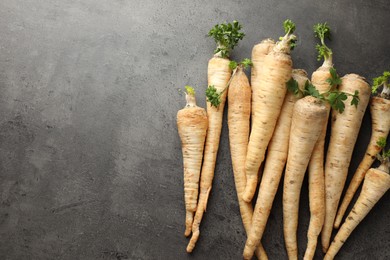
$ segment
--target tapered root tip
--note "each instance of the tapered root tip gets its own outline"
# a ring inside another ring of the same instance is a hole
[[[252,196],[247,192],[245,192],[242,197],[243,200],[248,203],[251,202],[252,198]]]
[[[187,237],[191,234],[191,226],[189,227],[187,226],[184,234],[186,238]]]
[[[253,179],[249,181],[248,180],[243,194],[242,197],[243,200],[248,203],[252,201],[254,194],[256,190],[257,184],[257,179]]]
[[[252,259],[254,253],[246,244],[243,252],[243,259],[248,260]]]
[[[343,216],[337,216],[335,221],[334,226],[335,229],[339,229],[341,223],[342,217]]]
[[[186,229],[184,234],[187,238],[191,233],[192,231],[193,217],[194,213],[190,211],[186,211]]]
[[[186,249],[187,253],[191,253],[195,247],[197,241],[199,237],[200,233],[199,231],[194,231],[196,232],[193,232],[191,239],[189,242],[189,243]]]

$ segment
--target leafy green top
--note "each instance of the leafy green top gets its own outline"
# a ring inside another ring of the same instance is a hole
[[[293,35],[294,31],[295,31],[296,27],[295,23],[292,20],[288,19],[284,21],[283,25],[285,33],[286,33],[285,36],[281,37],[279,37],[280,42],[277,43],[277,45],[281,45],[282,46],[281,48],[283,49],[283,45],[286,44],[290,45],[289,46],[289,50],[293,50],[296,46],[297,39],[295,35]]]
[[[331,65],[332,61],[332,51],[325,43],[325,39],[331,40],[331,35],[330,28],[327,24],[326,22],[324,23],[319,23],[313,26],[314,33],[316,37],[320,39],[321,44],[316,44],[316,49],[318,52],[317,60],[320,61],[323,57],[324,59],[324,63],[326,62]]]
[[[295,23],[293,22],[291,21],[293,20],[288,19],[284,21],[283,26],[286,34],[290,34],[291,32],[291,34],[295,31],[296,27]]]
[[[242,25],[240,25],[238,21],[235,20],[231,23],[225,23],[216,25],[209,31],[208,36],[213,37],[217,44],[217,48],[215,49],[214,53],[221,57],[226,58],[230,56],[230,53],[238,43],[245,35],[244,33],[239,31],[242,29]]]
[[[185,86],[186,92],[187,95],[191,95],[194,96],[195,95],[195,91],[193,87],[187,85]]]
[[[388,82],[390,78],[390,71],[384,71],[382,75],[377,77],[373,79],[372,92],[374,94],[378,93],[377,92],[379,87],[383,86],[383,89],[380,95],[380,97],[388,99],[390,99],[390,90],[388,86]]]
[[[359,92],[356,90],[353,95],[348,93],[338,91],[336,87],[341,83],[341,79],[339,78],[335,69],[331,68],[332,72],[331,73],[331,77],[326,81],[329,83],[330,87],[328,91],[324,93],[320,94],[316,87],[306,80],[305,86],[303,91],[299,90],[298,82],[291,78],[287,83],[287,89],[295,95],[300,96],[312,96],[329,103],[333,109],[338,111],[339,113],[343,113],[345,106],[344,101],[347,100],[348,96],[351,96],[352,98],[350,105],[358,106],[359,100]]]
[[[218,92],[214,85],[210,85],[206,90],[206,98],[207,102],[210,102],[211,106],[217,107],[219,106],[221,102],[221,97],[222,93],[223,92],[219,93]]]
[[[382,149],[385,148],[386,144],[386,138],[384,137],[380,137],[377,142],[376,144]]]
[[[246,69],[254,64],[252,62],[249,58],[246,58],[244,59],[240,62],[238,63],[235,61],[234,60],[230,61],[229,66],[232,71],[238,67],[239,66],[240,66],[245,69]]]
[[[217,89],[212,85],[208,86],[206,90],[206,98],[207,102],[210,102],[211,106],[217,107],[220,105],[221,101],[221,96],[228,88],[238,68],[247,69],[248,67],[253,65],[252,61],[250,59],[246,58],[239,62],[238,64],[235,60],[230,61],[229,66],[232,71],[233,71],[229,81],[226,86],[222,91],[218,93]]]

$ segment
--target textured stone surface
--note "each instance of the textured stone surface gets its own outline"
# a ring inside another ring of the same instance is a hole
[[[193,254],[189,256],[185,252],[183,191],[181,151],[176,128],[176,111],[184,106],[184,98],[178,90],[187,84],[196,85],[199,104],[205,106],[204,91],[206,85],[207,61],[211,56],[215,43],[204,36],[215,23],[236,19],[243,23],[247,35],[233,54],[233,58],[239,59],[250,56],[252,46],[265,37],[277,38],[282,32],[281,24],[287,17],[295,20],[300,41],[293,55],[295,67],[306,69],[310,74],[318,66],[311,27],[314,23],[328,21],[333,30],[334,62],[340,74],[356,72],[370,79],[390,66],[390,33],[389,6],[387,0],[365,1],[271,1],[229,1],[215,0],[203,1],[47,0],[1,0],[0,6],[0,259],[240,259],[245,237],[239,214],[233,181],[226,121],[223,127],[213,188],[201,229],[201,237]],[[390,210],[388,193],[354,232],[339,254],[340,259],[390,259]],[[263,241],[270,259],[286,259],[282,231],[281,190],[279,190]],[[300,257],[304,253],[309,216],[306,179],[300,207],[299,246]],[[370,119],[367,113],[351,165],[351,172],[356,168],[369,139]],[[316,258],[323,256],[318,246]]]

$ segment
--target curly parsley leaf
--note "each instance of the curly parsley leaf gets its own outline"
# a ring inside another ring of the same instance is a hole
[[[221,93],[218,93],[218,92],[214,85],[210,85],[206,90],[206,94],[207,102],[210,102],[211,106],[218,107],[220,105],[221,101]]]
[[[290,44],[290,49],[293,50],[294,50],[294,49],[297,45],[297,39],[295,38],[291,38],[289,42]]]
[[[244,69],[248,69],[246,68],[253,66],[253,63],[251,59],[247,58],[243,59],[240,63],[244,68]]]
[[[314,33],[315,37],[319,38],[321,43],[316,45],[316,49],[318,52],[317,60],[320,61],[323,57],[325,60],[330,59],[331,59],[332,55],[332,52],[330,48],[326,46],[325,41],[325,39],[331,40],[331,35],[330,28],[327,24],[326,22],[324,23],[319,23],[313,26]]]
[[[185,87],[187,95],[190,95],[194,96],[195,95],[195,91],[194,88],[188,85],[185,86]]]
[[[381,76],[374,78],[373,79],[372,92],[373,94],[377,93],[378,88],[385,84],[386,84],[390,77],[390,71],[385,71]]]
[[[317,56],[317,60],[319,61],[324,57],[326,56],[328,51],[326,46],[320,45],[321,44],[316,44],[316,47],[315,47],[318,53]]]
[[[330,28],[327,24],[326,22],[324,23],[319,23],[313,26],[314,34],[315,32],[315,37],[318,37],[322,42],[324,39],[328,39],[331,40],[331,35]]]
[[[242,29],[242,25],[240,25],[238,21],[234,21],[231,23],[217,24],[209,31],[208,36],[213,37],[218,46],[214,52],[215,53],[220,53],[221,57],[225,58],[230,56],[230,51],[234,49],[234,47],[238,44],[239,40],[242,40],[245,35],[244,33],[240,31]]]
[[[231,62],[230,60],[229,67],[232,71],[233,70],[237,68],[238,64],[236,61],[232,60]]]
[[[378,147],[382,148],[386,147],[386,138],[384,137],[380,137],[376,143]]]
[[[295,23],[293,22],[291,21],[293,20],[288,19],[284,21],[283,26],[286,34],[291,34],[295,31],[296,27]]]

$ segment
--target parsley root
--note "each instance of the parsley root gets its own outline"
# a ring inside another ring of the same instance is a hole
[[[317,244],[318,237],[321,231],[324,222],[325,212],[324,161],[324,147],[329,115],[331,107],[329,103],[326,103],[327,113],[320,136],[314,148],[308,167],[309,196],[310,216],[310,221],[307,236],[308,240],[307,247],[304,257],[305,260],[309,260],[313,259]],[[337,74],[332,76],[331,69],[333,69],[332,58],[332,51],[325,44],[325,40],[326,38],[330,39],[330,29],[326,23],[321,24],[316,24],[314,27],[315,36],[320,39],[321,45],[317,44],[316,48],[319,52],[318,57],[319,59],[324,58],[324,62],[312,75],[311,81],[321,95],[338,86],[330,86],[329,79],[337,79]]]
[[[385,94],[390,91],[387,86],[388,79],[390,76],[390,72],[388,72],[388,77],[382,78],[386,75],[386,71],[382,77],[375,78],[372,90],[375,93],[380,85],[384,85],[382,93],[377,96],[371,98],[370,108],[372,123],[372,132],[370,141],[367,148],[366,152],[353,177],[347,190],[337,214],[334,225],[335,229],[339,227],[346,210],[359,186],[363,180],[365,174],[375,160],[375,156],[379,153],[382,148],[377,143],[380,138],[386,140],[390,129],[390,95]]]
[[[343,77],[339,90],[350,95],[358,91],[360,100],[355,106],[346,106],[342,113],[333,110],[332,115],[331,136],[326,158],[325,169],[325,217],[324,224],[321,235],[321,239],[323,250],[325,253],[328,248],[338,205],[343,188],[345,183],[352,154],[363,118],[366,109],[369,101],[371,90],[367,82],[361,77],[355,74],[348,74]],[[349,100],[354,98],[345,96],[344,100]]]
[[[299,98],[291,92],[287,92],[273,135],[268,147],[267,156],[255,208],[252,219],[252,225],[247,240],[244,251],[244,258],[249,258],[252,256],[256,246],[260,243],[272,206],[280,181],[285,165],[287,157],[289,138],[292,116],[294,105]],[[298,84],[300,89],[302,90],[307,80],[307,73],[303,70],[292,70],[292,76]]]
[[[245,160],[249,135],[250,123],[251,99],[251,89],[248,78],[243,70],[243,66],[239,65],[236,69],[236,73],[232,78],[229,88],[228,97],[228,117],[229,139],[234,178],[242,221],[246,232],[249,233],[250,228],[252,221],[253,208],[251,203],[245,202],[242,198],[242,194],[245,188],[246,181],[245,170]],[[261,244],[260,244],[256,252],[258,259],[267,259],[267,256]]]
[[[295,41],[295,36],[291,34],[295,31],[295,25],[289,20],[285,20],[284,25],[286,34],[273,48],[271,52],[265,56],[262,66],[258,74],[255,72],[256,78],[252,80],[252,105],[253,123],[249,141],[245,167],[247,180],[245,190],[243,196],[244,201],[251,202],[258,183],[258,170],[264,159],[266,150],[273,133],[284,99],[286,92],[286,82],[291,78],[292,68],[292,61],[290,55],[290,51]]]
[[[265,39],[260,42],[260,43],[255,45],[252,50],[252,59],[251,59],[253,64],[251,70],[251,83],[252,89],[257,89],[259,88],[260,78],[259,79],[261,70],[262,72],[265,56],[269,53],[270,53],[275,45],[275,44],[274,40],[270,39]],[[252,96],[252,107],[257,104],[258,100],[258,96]],[[256,115],[253,110],[253,108],[251,112],[252,116],[252,124]]]
[[[207,116],[205,109],[196,106],[195,93],[192,87],[186,86],[186,98],[187,102],[186,106],[177,112],[177,123],[179,135],[182,143],[182,148],[184,171],[184,189],[186,213],[186,225],[185,236],[189,236],[191,232],[191,228],[193,221],[193,216],[197,206],[199,180],[203,154],[204,145],[208,123]]]
[[[389,163],[386,157],[379,168],[370,168],[365,176],[361,192],[353,208],[338,232],[335,237],[324,258],[326,260],[332,260],[353,231],[357,226],[366,216],[380,199],[387,191],[390,187]],[[387,151],[387,157],[389,154]]]
[[[213,37],[217,44],[214,57],[209,60],[208,67],[208,91],[206,91],[207,103],[208,127],[201,176],[198,206],[196,211],[192,228],[192,236],[187,248],[187,252],[192,252],[198,239],[200,234],[199,228],[205,210],[206,210],[208,198],[212,187],[217,154],[219,146],[224,107],[226,99],[228,86],[232,71],[229,66],[230,62],[228,58],[231,51],[244,36],[244,33],[240,32],[241,26],[236,20],[231,23],[217,25],[210,30],[209,36]],[[210,92],[211,88],[216,90]]]
[[[288,155],[284,180],[283,197],[283,224],[285,244],[289,259],[298,259],[297,232],[300,193],[303,180],[313,149],[322,131],[324,122],[327,116],[327,109],[323,101],[310,95],[297,101],[294,107],[290,135]]]

